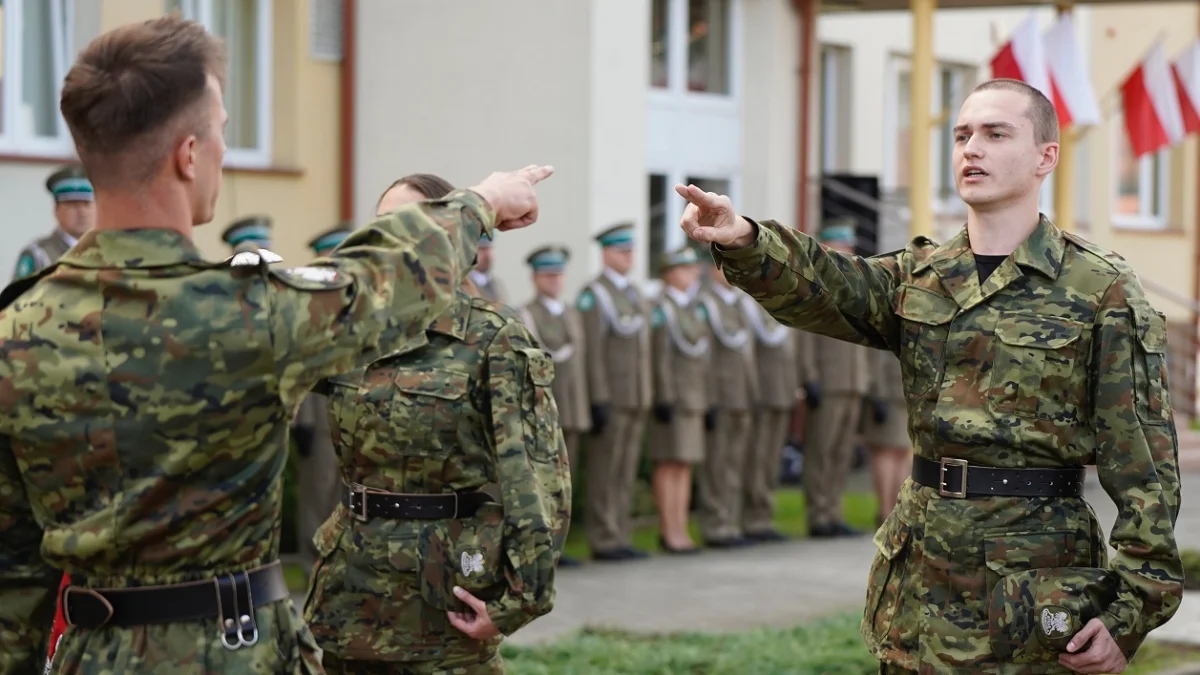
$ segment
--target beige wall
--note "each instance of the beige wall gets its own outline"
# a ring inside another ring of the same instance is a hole
[[[262,172],[227,171],[214,222],[197,231],[196,241],[208,258],[226,257],[229,252],[219,238],[220,230],[235,217],[251,213],[267,213],[275,218],[276,248],[288,264],[300,264],[312,257],[304,243],[318,231],[335,224],[339,210],[339,98],[340,64],[315,61],[308,56],[309,0],[274,0],[273,5],[273,165],[278,170]],[[0,225],[0,275],[6,282],[19,251],[30,240],[53,229],[52,203],[42,184],[49,173],[68,157],[0,161],[0,204],[4,205],[5,217]],[[164,0],[98,0],[98,31],[160,15],[165,7]]]
[[[1124,132],[1119,114],[1119,86],[1159,35],[1164,36],[1166,57],[1172,61],[1195,37],[1200,17],[1196,3],[1157,3],[1149,7],[1118,6],[1092,8],[1090,24],[1091,68],[1094,85],[1107,121],[1089,132],[1088,143],[1093,149],[1091,167],[1080,166],[1077,170],[1089,172],[1089,218],[1080,234],[1104,246],[1114,249],[1127,259],[1141,277],[1152,285],[1161,285],[1190,298],[1194,293],[1197,181],[1197,139],[1194,135],[1171,153],[1167,229],[1161,232],[1124,229],[1114,226],[1110,217],[1115,181],[1114,141]],[[1158,309],[1176,321],[1189,319],[1190,309],[1153,289],[1150,297]]]

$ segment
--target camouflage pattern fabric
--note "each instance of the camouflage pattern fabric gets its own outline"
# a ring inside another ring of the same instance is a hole
[[[511,308],[460,292],[457,305],[422,334],[362,369],[329,379],[318,387],[328,397],[332,433],[346,481],[386,492],[428,494],[470,491],[498,484],[500,502],[486,504],[471,518],[439,520],[355,519],[342,504],[318,532],[315,540],[320,557],[305,605],[305,617],[325,652],[344,660],[405,662],[422,672],[464,663],[479,664],[495,656],[501,637],[479,643],[451,626],[445,612],[467,610],[451,590],[457,584],[487,603],[490,618],[505,636],[552,609],[555,596],[554,575],[570,522],[571,485],[565,445],[551,388],[555,366]]]
[[[1154,310],[1124,259],[1059,229],[1043,218],[1031,236],[980,285],[966,230],[942,247],[920,236],[905,249],[867,259],[832,252],[804,234],[769,220],[757,225],[756,243],[740,250],[711,249],[728,277],[785,325],[896,353],[901,360],[910,432],[917,455],[935,460],[946,457],[999,467],[1096,466],[1101,483],[1119,508],[1110,539],[1117,552],[1110,564],[1096,517],[1083,499],[1027,498],[952,499],[939,497],[937,490],[906,481],[898,506],[878,532],[862,629],[874,656],[898,666],[927,673],[1061,673],[1053,649],[1024,647],[1022,631],[1049,605],[1070,616],[1069,625],[1082,626],[1082,607],[1065,596],[1087,596],[1126,656],[1131,658],[1149,631],[1167,621],[1179,607],[1183,575],[1173,529],[1180,499],[1176,436],[1167,383],[1165,318]],[[1106,582],[1079,568],[1107,568]]]
[[[478,194],[462,191],[400,210],[351,235],[334,254],[303,268],[271,270],[266,264],[207,263],[189,239],[169,230],[89,231],[66,257],[36,277],[12,284],[0,297],[0,642],[0,675],[38,673],[45,658],[60,569],[71,573],[76,584],[99,588],[170,584],[255,568],[277,559],[286,427],[299,400],[320,378],[359,367],[382,333],[418,335],[450,304],[473,258],[480,232],[491,231],[495,212]],[[320,653],[289,600],[257,610],[261,638],[254,647],[230,651],[221,645],[216,620],[127,628],[67,629],[54,660],[54,672],[93,675],[133,672],[171,674],[319,672]]]

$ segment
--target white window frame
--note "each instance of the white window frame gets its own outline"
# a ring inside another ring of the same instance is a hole
[[[736,110],[741,97],[743,56],[742,51],[742,0],[729,0],[729,39],[728,43],[729,93],[695,92],[687,89],[688,71],[688,0],[664,0],[668,3],[667,16],[667,87],[655,87],[648,79],[647,84],[648,95],[652,102],[665,103],[669,105],[718,110]]]
[[[843,94],[840,83],[848,81],[853,68],[850,63],[850,48],[832,44],[820,45],[821,67],[821,132],[820,136],[821,148],[820,166],[825,174],[845,170],[841,162],[845,158],[841,126],[847,123],[848,111],[843,108]]]
[[[740,203],[741,185],[739,172],[725,170],[687,169],[650,165],[645,172],[647,179],[651,176],[662,175],[666,177],[667,192],[665,220],[667,236],[663,239],[667,251],[678,249],[687,243],[687,236],[679,226],[687,200],[677,198],[672,186],[678,184],[687,185],[687,178],[692,177],[708,180],[726,180],[729,184],[729,198],[733,204]]]
[[[52,52],[54,77],[60,88],[72,60],[70,55],[71,47],[74,43],[74,0],[5,0],[3,7],[3,52],[4,76],[0,84],[3,88],[2,130],[0,134],[0,153],[13,155],[55,157],[74,157],[74,147],[67,126],[55,105],[56,134],[54,138],[40,137],[22,127],[20,108],[22,102],[23,74],[22,60],[23,34],[22,30],[24,5],[31,2],[50,2],[51,26],[63,28],[51,31]]]
[[[1171,157],[1171,148],[1167,147],[1145,155],[1138,159],[1139,188],[1139,204],[1142,208],[1142,212],[1138,214],[1117,213],[1116,206],[1120,185],[1120,164],[1118,154],[1122,144],[1123,136],[1126,132],[1123,116],[1118,113],[1112,120],[1113,135],[1110,146],[1111,166],[1110,184],[1111,188],[1110,203],[1112,225],[1118,229],[1163,230],[1168,228],[1170,204],[1169,200]],[[1159,166],[1158,201],[1162,213],[1146,213],[1144,205],[1152,201],[1154,186],[1152,186],[1155,161]]]
[[[272,118],[273,0],[253,0],[256,4],[256,34],[255,38],[256,56],[255,88],[256,132],[259,147],[251,148],[227,147],[224,164],[228,168],[267,168],[271,167],[272,131]],[[212,30],[213,18],[213,0],[177,0],[184,17],[195,20]]]
[[[948,72],[952,79],[952,85],[965,94],[974,73],[968,73],[978,68],[960,63],[945,62],[937,62],[934,82],[932,111],[934,116],[947,115],[942,125],[932,130],[930,151],[932,175],[931,182],[934,214],[942,214],[961,215],[966,213],[966,206],[957,194],[953,173],[952,158],[954,143],[953,134],[942,127],[953,127],[958,112],[957,108],[951,108],[951,103],[942,99],[942,76]],[[950,184],[946,195],[942,196],[942,173],[945,168],[949,169],[948,173]],[[951,166],[945,167],[948,162]]]

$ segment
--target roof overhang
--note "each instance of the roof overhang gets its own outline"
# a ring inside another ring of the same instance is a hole
[[[819,11],[825,13],[893,11],[910,10],[910,0],[819,0]],[[936,9],[999,8],[1009,8],[1019,6],[1045,6],[1053,4],[1042,0],[936,0]],[[1139,5],[1151,2],[1165,2],[1171,0],[1142,0],[1135,2],[1128,0],[1075,0],[1075,5]]]

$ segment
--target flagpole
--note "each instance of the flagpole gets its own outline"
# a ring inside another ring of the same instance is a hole
[[[1060,132],[1058,162],[1054,174],[1054,219],[1057,226],[1064,231],[1075,231],[1075,152],[1076,138],[1074,134],[1074,124],[1070,129]],[[1059,16],[1070,13],[1073,6],[1073,0],[1061,0],[1055,4]]]

